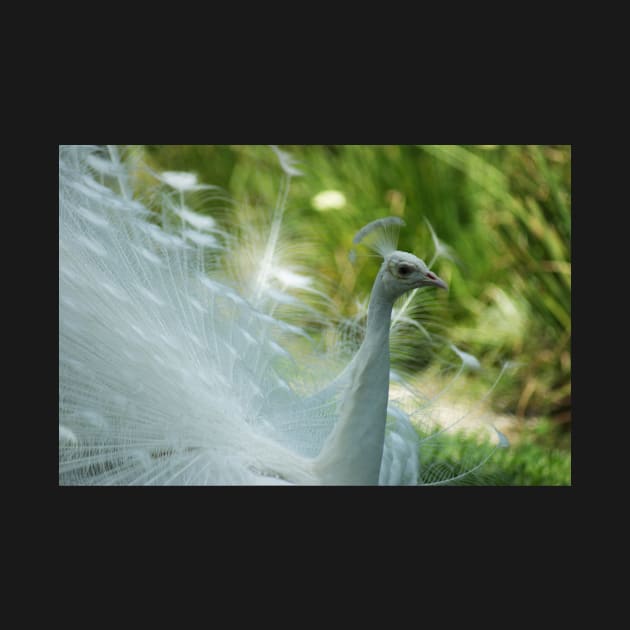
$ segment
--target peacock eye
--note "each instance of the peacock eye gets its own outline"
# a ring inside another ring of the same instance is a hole
[[[399,265],[398,270],[399,275],[402,276],[406,276],[410,274],[412,270],[412,267],[408,265],[402,264],[404,265]]]

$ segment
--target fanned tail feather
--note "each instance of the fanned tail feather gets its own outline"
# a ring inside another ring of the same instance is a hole
[[[212,217],[194,210],[185,203],[187,194],[223,195],[216,187],[198,183],[193,176],[176,172],[154,173],[131,151],[131,169],[115,147],[73,146],[59,149],[59,484],[185,485],[319,483],[311,465],[338,417],[338,407],[344,384],[343,353],[329,359],[316,354],[310,333],[300,321],[325,322],[325,317],[299,296],[304,293],[326,302],[327,298],[305,274],[277,265],[280,231],[291,179],[300,175],[291,156],[275,147],[283,179],[259,265],[250,271],[249,279],[230,274],[248,255],[236,256],[238,240]],[[441,469],[422,457],[424,439],[418,435],[413,414],[391,401],[380,478],[382,484],[442,483],[459,477],[462,471]],[[134,186],[140,172],[170,190],[142,200]],[[392,325],[419,326],[410,301],[404,304]],[[314,354],[294,358],[293,350],[306,344]],[[381,227],[397,229],[401,220],[383,221]],[[379,249],[391,248],[391,237],[376,242]],[[375,229],[367,225],[360,233],[360,241]],[[472,360],[459,352],[462,365]]]

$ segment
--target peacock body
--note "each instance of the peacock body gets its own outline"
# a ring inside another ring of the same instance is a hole
[[[214,187],[198,184],[193,176],[180,173],[154,173],[131,158],[124,162],[114,147],[71,146],[59,149],[59,484],[144,485],[416,484],[428,480],[419,455],[422,444],[409,415],[390,401],[390,327],[395,300],[421,287],[447,287],[420,259],[398,250],[383,235],[398,219],[376,221],[357,234],[356,242],[376,237],[375,248],[384,259],[371,292],[365,336],[353,356],[328,356],[296,349],[311,346],[309,331],[300,323],[323,317],[297,295],[302,290],[317,293],[304,278],[273,266],[290,179],[298,174],[289,156],[275,148],[284,182],[259,258],[250,255],[238,230],[230,233],[211,216],[190,210],[185,201],[191,190],[214,194]],[[157,179],[165,193],[142,201],[135,190],[138,174]],[[463,366],[471,357],[459,352]]]

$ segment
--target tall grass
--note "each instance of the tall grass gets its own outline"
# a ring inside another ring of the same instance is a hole
[[[475,342],[486,355],[506,351],[524,364],[517,389],[511,395],[514,410],[522,416],[528,413],[546,414],[563,411],[570,403],[571,278],[570,147],[509,146],[482,151],[476,147],[424,147],[434,157],[465,174],[471,188],[470,196],[477,208],[476,220],[484,229],[492,271],[478,273],[472,285],[482,290],[475,296],[467,297],[464,303],[474,316],[457,331],[462,341]]]

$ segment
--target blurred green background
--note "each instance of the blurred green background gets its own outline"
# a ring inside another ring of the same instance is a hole
[[[399,247],[429,261],[435,252],[425,217],[454,255],[438,259],[433,269],[449,283],[450,292],[439,299],[448,300],[450,338],[458,347],[477,356],[483,363],[497,365],[506,359],[519,363],[519,369],[501,382],[492,399],[497,412],[513,415],[510,450],[499,452],[490,463],[492,484],[570,485],[571,408],[571,146],[560,145],[280,145],[294,158],[302,176],[292,179],[283,234],[293,243],[308,243],[302,259],[312,273],[326,280],[341,313],[351,310],[353,297],[369,294],[377,263],[364,258],[353,268],[347,260],[354,233],[369,221],[388,215],[402,216],[407,224],[400,232]],[[278,199],[279,177],[278,161],[270,147],[230,145],[145,145],[143,158],[157,170],[194,171],[201,182],[220,186],[236,201],[268,213]],[[360,272],[363,264],[374,268]]]

